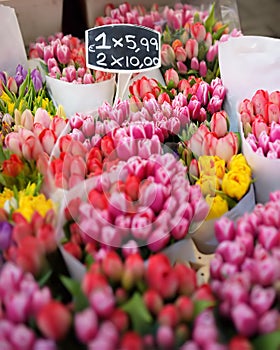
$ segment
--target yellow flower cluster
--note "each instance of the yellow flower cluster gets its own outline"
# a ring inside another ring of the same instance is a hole
[[[232,208],[247,192],[251,184],[252,178],[251,168],[249,167],[245,158],[241,153],[233,156],[227,164],[225,161],[217,156],[201,156],[198,160],[199,179],[195,183],[200,185],[203,194],[210,208],[207,219],[211,219],[219,217]]]
[[[0,195],[0,207],[3,208],[9,212],[17,212],[22,214],[26,220],[30,222],[34,213],[34,212],[38,212],[44,218],[48,211],[55,208],[55,206],[51,199],[47,199],[44,194],[36,194],[36,184],[30,184],[23,191],[19,191],[16,195],[12,190],[5,188]]]

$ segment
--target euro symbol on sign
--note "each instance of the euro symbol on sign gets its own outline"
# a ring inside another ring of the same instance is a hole
[[[95,51],[95,44],[93,44],[89,46],[88,51],[94,53]]]

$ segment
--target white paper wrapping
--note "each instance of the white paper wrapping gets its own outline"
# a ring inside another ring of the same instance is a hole
[[[0,60],[0,71],[5,71],[11,75],[15,75],[15,70],[18,64],[22,64],[25,68],[27,64],[27,58],[26,54],[23,40],[22,36],[16,15],[15,10],[9,6],[5,6],[0,4],[0,20],[2,31],[5,30],[0,36],[0,45],[1,49]],[[3,4],[9,5],[9,1],[8,1]]]
[[[199,251],[206,254],[214,253],[218,245],[218,242],[215,235],[214,224],[219,219],[208,220],[203,222],[198,228],[194,228],[190,234],[196,245]],[[223,215],[234,221],[244,214],[246,212],[250,212],[254,209],[256,202],[255,200],[254,187],[252,184],[247,194],[243,197],[233,209],[232,209]]]
[[[52,97],[57,105],[61,104],[64,108],[66,115],[69,117],[77,112],[86,113],[90,113],[98,108],[105,101],[112,104],[114,96],[115,90],[115,74],[112,78],[98,83],[88,84],[76,84],[67,82],[57,79],[46,76],[46,83]]]
[[[15,9],[18,19],[25,45],[27,46],[31,41],[35,41],[36,38],[40,36],[48,36],[61,31],[62,29],[63,0],[7,0],[3,3]],[[4,37],[10,32],[6,28]],[[16,47],[15,41],[10,42]],[[0,22],[1,26],[4,23]],[[2,53],[2,46],[1,51]]]
[[[227,90],[227,95],[225,108],[229,115],[230,119],[231,130],[238,131],[238,107],[241,101],[246,98],[251,99],[254,94],[258,89],[262,89],[272,91],[280,89],[280,39],[258,36],[242,36],[235,38],[231,38],[226,42],[219,43],[219,62],[221,74],[221,79]]]

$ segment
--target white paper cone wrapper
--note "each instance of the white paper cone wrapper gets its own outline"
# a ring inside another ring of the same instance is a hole
[[[70,83],[57,79],[46,76],[46,83],[52,97],[55,103],[63,106],[66,114],[69,117],[77,112],[86,113],[90,113],[98,108],[105,101],[112,104],[114,96],[115,90],[115,75],[110,79],[98,83],[88,84],[80,84]]]
[[[46,37],[62,30],[63,1],[64,0],[8,0],[3,3],[14,8],[16,12],[18,20],[21,30],[25,45],[28,46],[29,43],[36,40],[40,36]],[[5,29],[5,35],[9,32],[6,27],[2,27],[7,29]],[[15,42],[11,41],[11,42],[16,48]],[[2,52],[2,46],[1,48],[1,54]]]
[[[219,44],[219,63],[222,81],[227,90],[227,94],[225,108],[229,115],[231,130],[238,131],[238,117],[237,112],[239,103],[246,98],[251,98],[258,89],[271,90],[269,91],[279,90],[280,74],[280,39],[257,36],[242,36],[235,38],[231,38],[227,41]]]
[[[214,253],[218,245],[218,242],[215,235],[214,224],[219,218],[215,219],[209,220],[203,222],[196,230],[191,233],[191,236],[195,243],[199,251],[207,254]],[[223,215],[234,221],[244,214],[246,212],[250,212],[254,209],[256,202],[255,200],[254,187],[252,184],[247,194],[243,197],[233,209],[232,209]]]
[[[9,7],[10,1],[4,2],[4,5],[2,5],[0,0],[0,18],[1,28],[5,29],[5,34],[3,31],[0,36],[0,45],[1,49],[0,60],[0,71],[6,71],[10,75],[14,75],[17,65],[20,64],[26,67],[27,63],[27,58],[26,54],[23,40],[16,14],[14,8]]]
[[[60,249],[62,255],[67,267],[68,271],[70,275],[74,280],[81,281],[86,272],[86,267],[82,263],[69,253],[61,246]]]

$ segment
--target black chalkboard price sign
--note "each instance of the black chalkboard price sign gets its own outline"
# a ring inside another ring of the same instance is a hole
[[[115,24],[111,25],[106,25],[93,28],[86,30],[85,36],[87,67],[99,70],[118,73],[125,72],[136,72],[148,70],[160,67],[160,33],[154,30],[142,26],[127,24]]]

